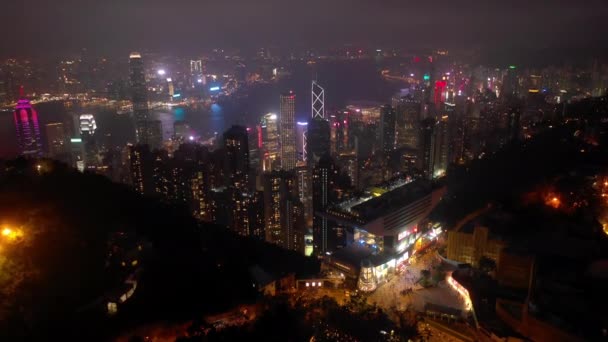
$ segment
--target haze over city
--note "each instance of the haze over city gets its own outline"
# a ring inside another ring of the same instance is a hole
[[[608,339],[608,95],[608,56],[606,48],[608,5],[605,1],[402,1],[340,0],[116,1],[26,0],[0,4],[0,190],[0,340],[157,341],[596,341]]]

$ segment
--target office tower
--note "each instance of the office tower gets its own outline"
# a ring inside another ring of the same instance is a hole
[[[520,91],[519,83],[517,75],[516,67],[512,65],[506,71],[503,77],[502,88],[500,93],[503,98],[515,97],[519,95]]]
[[[280,150],[279,146],[280,142],[278,119],[277,114],[269,113],[262,117],[259,129],[259,138],[258,144],[261,145],[262,153],[262,171],[271,171],[279,168],[279,156]]]
[[[248,134],[246,128],[241,126],[233,125],[229,130],[224,133],[223,137],[224,141],[225,159],[225,174],[227,178],[227,185],[243,191],[247,191],[249,186],[248,180],[250,168],[249,159],[249,151]]]
[[[307,141],[307,136],[308,122],[297,122],[296,127],[296,143],[297,149],[298,161],[306,161],[307,153],[306,149]]]
[[[15,108],[14,113],[14,120],[16,131],[16,136],[19,149],[21,154],[27,157],[38,157],[42,156],[42,148],[39,124],[38,119],[38,115],[36,111],[32,106],[29,100],[25,99],[22,95]]]
[[[249,156],[250,170],[250,175],[253,171],[255,176],[257,170],[260,170],[260,152],[258,130],[254,128],[248,127],[246,129],[248,137]]]
[[[45,125],[45,129],[47,141],[48,156],[53,159],[64,160],[69,151],[68,144],[68,137],[64,128],[63,123],[53,122]]]
[[[321,157],[319,161],[315,166],[312,173],[312,201],[314,214],[313,221],[313,240],[315,253],[320,254],[324,254],[328,251],[333,250],[331,233],[329,230],[328,221],[324,216],[320,215],[327,207],[330,203],[332,199],[331,192],[333,189],[338,172],[338,170],[328,153]]]
[[[400,98],[396,101],[396,144],[397,148],[406,147],[412,149],[416,149],[418,144],[418,127],[421,120],[421,102],[412,95],[408,95]]]
[[[146,194],[154,194],[153,167],[153,157],[147,145],[129,145],[129,167],[131,175],[131,182],[136,191],[143,195]]]
[[[280,114],[279,118],[280,126],[280,134],[281,166],[282,170],[291,171],[296,167],[297,157],[296,159],[295,114],[295,95],[292,90],[288,93],[280,95]]]
[[[440,104],[446,101],[446,95],[447,81],[443,80],[439,80],[435,82],[435,87],[433,92],[434,96],[433,102],[436,106],[440,106]]]
[[[151,149],[158,149],[162,147],[163,139],[163,131],[162,122],[159,120],[151,120],[153,121],[149,121],[149,144]]]
[[[294,173],[281,170],[264,174],[264,199],[265,233],[266,241],[290,249],[296,249],[294,242],[300,229],[299,224],[301,221],[301,205],[298,200],[296,191],[297,183]]]
[[[395,143],[395,119],[396,114],[394,109],[390,105],[386,105],[381,108],[380,129],[380,135],[381,141],[380,145],[385,158],[388,158],[394,149]]]
[[[419,130],[419,153],[417,163],[417,167],[422,173],[423,177],[429,180],[433,178],[434,167],[435,161],[434,162],[435,154],[435,120],[431,118],[426,118],[421,122]]]
[[[330,124],[326,119],[318,118],[311,118],[308,123],[307,142],[307,163],[310,169],[312,169],[323,155],[330,153],[330,147],[331,143],[330,138]]]
[[[93,115],[89,114],[83,114],[79,116],[79,130],[82,141],[84,146],[85,156],[85,168],[92,169],[97,167],[99,163],[98,156],[98,150],[96,141],[95,136],[95,132],[97,128],[95,120]]]
[[[331,132],[330,134],[331,146],[331,150],[332,154],[337,154],[342,153],[351,149],[353,147],[349,145],[349,134],[350,120],[349,111],[341,110],[335,112],[330,117],[331,120],[330,125]]]
[[[168,97],[168,101],[173,102],[178,97],[177,95],[176,97],[174,84],[172,78],[167,78],[166,81],[167,81]]]
[[[83,142],[81,138],[70,138],[70,149],[72,164],[78,171],[83,172],[85,168],[85,155]]]
[[[140,54],[134,51],[130,56],[130,75],[131,97],[133,105],[133,110],[136,132],[136,141],[140,144],[148,144],[149,134],[148,124],[149,118],[149,114],[147,90],[144,67],[142,58]]]
[[[306,226],[310,226],[309,223],[312,224],[312,214],[313,216],[312,208],[311,175],[311,171],[304,162],[299,162],[295,170],[297,184],[298,198],[303,206],[304,222],[306,222]]]
[[[191,128],[190,128],[189,124],[184,121],[175,121],[174,124],[174,137],[178,140],[188,140],[190,136],[192,136],[193,133]]]
[[[444,175],[447,170],[448,165],[449,161],[449,149],[450,145],[449,128],[450,121],[448,116],[444,114],[438,121],[435,126],[434,132],[435,136],[435,144],[433,172],[433,177],[438,177]]]
[[[204,86],[206,83],[205,76],[204,76],[202,60],[198,59],[200,60],[191,60],[190,63],[190,67],[191,85],[192,87],[196,87],[198,85]]]
[[[324,94],[324,90],[316,81],[312,81],[311,93],[312,105],[311,110],[312,118],[318,118],[325,119]]]

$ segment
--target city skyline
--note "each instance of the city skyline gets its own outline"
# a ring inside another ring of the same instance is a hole
[[[607,1],[491,0],[476,4],[440,0],[430,3],[401,0],[303,1],[105,0],[25,0],[0,7],[0,50],[14,55],[0,55],[0,340],[235,341],[359,341],[404,342],[487,341],[578,342],[608,340],[608,160],[608,56]]]

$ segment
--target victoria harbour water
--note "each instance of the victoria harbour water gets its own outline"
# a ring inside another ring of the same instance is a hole
[[[219,104],[214,104],[210,107],[198,106],[179,107],[151,110],[151,118],[162,122],[164,139],[169,138],[173,133],[173,124],[177,121],[186,121],[192,128],[196,135],[206,138],[216,133],[220,134],[233,124],[252,125],[264,114],[270,112],[279,112],[279,95],[289,90],[296,91],[296,115],[299,120],[304,120],[311,115],[311,101],[310,88],[311,80],[316,79],[325,89],[326,109],[340,108],[353,100],[365,100],[381,102],[389,102],[391,96],[404,84],[388,82],[381,77],[379,64],[373,60],[361,61],[320,62],[311,66],[302,63],[291,66],[292,75],[276,82],[253,85],[241,92],[242,96],[234,97]],[[123,146],[128,142],[134,142],[134,130],[132,121],[129,115],[118,115],[115,111],[102,107],[83,107],[76,105],[69,106],[62,102],[36,104],[43,144],[45,144],[44,124],[51,122],[63,122],[67,125],[73,126],[71,117],[87,112],[94,115],[98,127],[97,136],[106,146]],[[14,157],[18,153],[16,142],[12,112],[0,112],[0,158]]]

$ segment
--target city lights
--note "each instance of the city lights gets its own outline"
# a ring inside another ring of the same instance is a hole
[[[159,69],[157,72],[157,73],[159,76],[163,76],[166,75],[166,71],[163,69]]]

